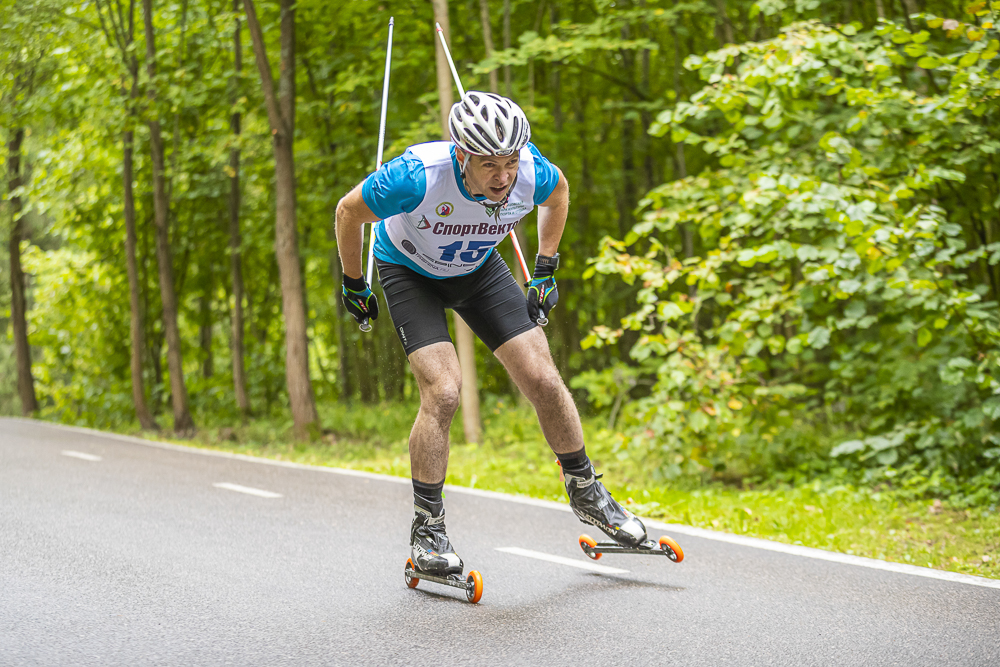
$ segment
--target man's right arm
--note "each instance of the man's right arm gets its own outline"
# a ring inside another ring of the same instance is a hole
[[[363,250],[363,224],[377,222],[380,218],[371,210],[362,197],[362,187],[360,183],[339,201],[336,211],[335,229],[340,257],[345,275],[351,278],[363,278],[362,256]]]
[[[363,225],[383,220],[403,212],[412,212],[423,199],[427,187],[423,163],[408,151],[402,155],[388,162],[352,190],[338,203],[335,224],[339,251],[345,275],[352,278],[362,277]]]

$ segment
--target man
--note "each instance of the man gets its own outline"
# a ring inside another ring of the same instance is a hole
[[[442,497],[449,453],[448,430],[459,403],[462,371],[449,335],[445,309],[454,309],[498,358],[535,409],[546,440],[561,463],[571,507],[583,522],[594,524],[623,545],[634,547],[647,538],[643,524],[614,500],[599,480],[586,454],[579,414],[550,356],[546,337],[536,324],[558,301],[554,272],[558,266],[558,246],[568,215],[569,189],[564,175],[529,143],[530,126],[523,112],[513,101],[498,95],[471,91],[449,111],[451,140],[416,145],[372,174],[338,203],[335,228],[344,272],[343,301],[357,320],[378,318],[378,301],[362,277],[363,224],[377,222],[375,254],[380,279],[393,323],[419,387],[420,407],[409,440],[415,513],[411,529],[411,557],[418,570],[439,575],[461,575],[464,566],[446,535]],[[526,299],[495,247],[536,204],[538,208],[539,251]]]

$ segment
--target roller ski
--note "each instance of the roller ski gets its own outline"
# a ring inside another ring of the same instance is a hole
[[[416,588],[421,579],[465,590],[466,596],[469,602],[476,603],[480,600],[483,592],[483,582],[479,571],[471,570],[466,578],[462,576],[464,564],[452,547],[446,533],[444,521],[445,517],[443,507],[437,507],[434,512],[419,506],[415,506],[415,515],[411,528],[411,557],[407,560],[404,572],[406,584],[409,588]]]
[[[678,564],[685,557],[681,548],[671,537],[663,536],[658,542],[648,539],[645,527],[639,519],[615,500],[600,481],[600,477],[591,467],[589,476],[579,476],[561,471],[571,508],[581,522],[594,525],[615,541],[598,542],[586,534],[579,536],[579,544],[586,555],[596,561],[605,553],[649,555],[663,555]]]

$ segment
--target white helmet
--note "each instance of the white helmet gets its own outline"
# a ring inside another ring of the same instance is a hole
[[[530,126],[522,109],[510,99],[495,94],[472,91],[468,91],[462,100],[452,106],[449,116],[449,125],[451,138],[454,143],[468,153],[483,156],[507,156],[523,148],[530,140]]]

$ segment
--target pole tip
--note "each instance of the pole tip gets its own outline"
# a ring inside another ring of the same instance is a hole
[[[394,17],[390,17],[389,26],[393,26],[394,22]]]
[[[436,31],[441,32],[442,30],[441,26],[439,22],[437,22],[435,23]]]

